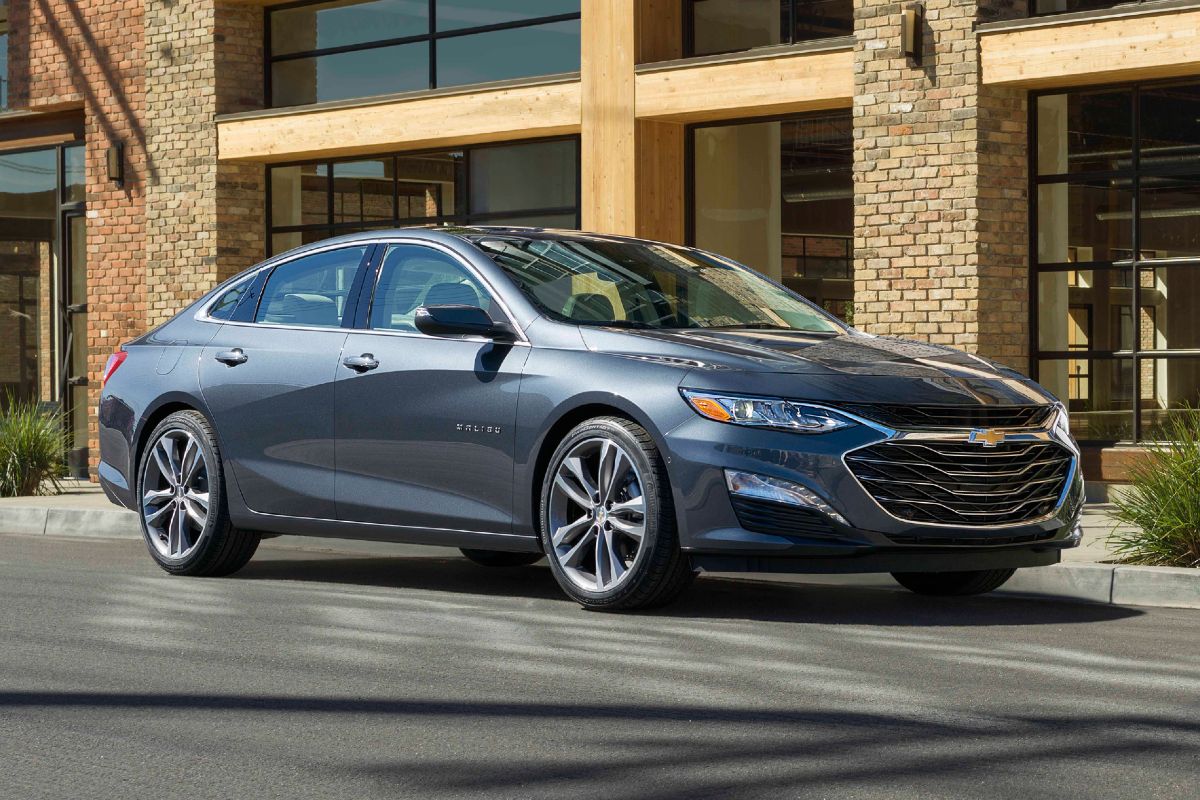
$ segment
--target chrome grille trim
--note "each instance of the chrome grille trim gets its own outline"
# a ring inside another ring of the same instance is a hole
[[[1075,478],[1078,454],[1073,445],[1061,441],[1050,431],[1031,431],[1011,434],[1010,441],[991,449],[969,442],[969,433],[894,433],[886,439],[862,447],[843,455],[844,463],[867,494],[889,515],[901,521],[922,525],[966,528],[1005,527],[1035,523],[1050,518],[1060,509]]]

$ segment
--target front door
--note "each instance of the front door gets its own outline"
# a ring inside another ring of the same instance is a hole
[[[382,260],[366,329],[350,333],[343,350],[350,363],[339,365],[336,390],[337,466],[337,509],[341,520],[496,533],[511,532],[514,432],[520,375],[529,347],[469,337],[434,337],[419,333],[414,326],[415,310],[422,305],[460,304],[481,306],[496,318],[501,313],[482,284],[450,253],[423,245],[397,244],[389,246]]]
[[[249,509],[265,514],[326,519],[334,519],[334,382],[348,330],[342,326],[355,276],[364,263],[368,245],[322,251],[286,262],[274,268],[265,285],[251,322],[226,322],[201,355],[200,380],[204,397],[216,424],[223,456]]]

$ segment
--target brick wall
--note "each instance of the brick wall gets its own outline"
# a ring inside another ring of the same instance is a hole
[[[260,166],[217,163],[216,114],[250,109],[261,106],[262,10],[257,7],[216,3],[211,0],[178,0],[171,4],[149,4],[146,17],[147,85],[147,125],[155,170],[148,189],[147,246],[148,323],[152,325],[167,319],[219,281],[262,258],[265,248],[263,240],[263,172]]]
[[[876,333],[914,337],[975,351],[1022,370],[1027,367],[1028,331],[1026,144],[1024,93],[981,86],[978,47],[974,31],[975,22],[1015,16],[1023,11],[1009,0],[931,0],[925,3],[923,64],[915,65],[900,53],[901,3],[855,0],[855,94],[853,105],[855,159],[855,325]]]

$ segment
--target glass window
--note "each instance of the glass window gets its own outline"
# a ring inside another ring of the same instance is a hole
[[[739,51],[762,46],[792,43],[830,37],[853,35],[853,0],[685,0],[689,14],[691,40],[688,49],[691,56]]]
[[[209,309],[208,315],[215,319],[227,320],[231,318],[238,304],[254,280],[253,275],[242,280],[224,292],[213,304]]]
[[[8,109],[8,93],[9,89],[8,70],[8,53],[9,31],[7,2],[0,2],[0,110]]]
[[[482,236],[475,243],[495,261],[533,302],[553,317],[574,323],[645,328],[763,328],[833,333],[841,330],[832,320],[796,296],[749,270],[722,258],[692,250],[664,245],[609,241],[592,238],[537,240]]]
[[[480,307],[492,314],[490,297],[484,288],[464,266],[451,256],[435,249],[416,245],[394,245],[389,247],[380,270],[380,275],[375,291],[370,314],[370,326],[375,329],[415,331],[415,318],[417,307],[433,305],[467,305]]]
[[[299,258],[276,267],[268,279],[255,318],[257,322],[316,327],[336,327],[340,325],[350,287],[367,248],[360,246],[333,250]]]
[[[484,146],[462,150],[399,154],[370,158],[274,167],[270,169],[271,253],[279,253],[306,243],[353,231],[392,226],[436,223],[510,225],[567,228],[578,227],[577,199],[579,176],[577,138],[528,143]]]
[[[574,139],[555,142],[481,148],[471,152],[470,168],[471,184],[470,191],[471,213],[475,215],[526,209],[568,208],[575,205],[578,168],[576,164],[577,147]]]
[[[1117,5],[1128,0],[1034,0],[1032,7],[1035,15],[1051,14],[1107,8]]]
[[[849,112],[820,113],[781,121],[700,127],[693,130],[692,239],[697,246],[727,256],[760,271],[846,319],[853,315],[853,194],[851,120]]]
[[[489,26],[523,20],[561,15],[580,14],[580,0],[437,0],[437,27],[439,31],[445,31]]]
[[[321,2],[273,11],[271,15],[271,52],[273,56],[358,45],[375,41],[423,35],[429,30],[428,3],[417,0],[359,0],[355,2]]]
[[[438,0],[429,3],[418,0],[338,0],[298,4],[269,11],[270,65],[269,106],[287,106],[572,71],[580,68],[579,0]]]
[[[86,166],[85,162],[86,152],[84,145],[80,144],[63,147],[63,203],[81,203],[86,199]]]
[[[419,42],[408,44],[277,61],[272,66],[272,106],[289,106],[419,90],[428,88],[428,43]]]
[[[1035,103],[1037,144],[1032,172],[1036,188],[1036,343],[1040,381],[1068,404],[1079,439],[1155,439],[1171,412],[1197,396],[1196,359],[1179,352],[1200,349],[1200,323],[1193,322],[1200,286],[1200,85],[1193,82],[1040,95]]]
[[[580,20],[571,20],[534,26],[499,30],[439,40],[437,44],[437,86],[451,86],[578,71],[580,66]]]

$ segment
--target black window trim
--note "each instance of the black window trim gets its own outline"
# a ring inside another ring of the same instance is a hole
[[[1200,269],[1200,256],[1163,259],[1141,259],[1138,202],[1141,178],[1145,176],[1198,174],[1200,166],[1158,167],[1143,169],[1140,163],[1141,133],[1141,91],[1200,83],[1196,76],[1176,76],[1159,80],[1129,81],[1080,86],[1062,86],[1029,91],[1027,99],[1027,177],[1029,289],[1029,376],[1037,382],[1042,360],[1075,360],[1131,363],[1134,379],[1132,406],[1128,412],[1133,418],[1131,439],[1087,439],[1082,441],[1090,446],[1110,447],[1120,444],[1143,444],[1158,441],[1145,439],[1140,400],[1141,388],[1140,367],[1142,361],[1200,356],[1200,348],[1142,348],[1139,328],[1135,321],[1132,348],[1124,350],[1089,349],[1060,351],[1039,348],[1040,330],[1038,308],[1039,276],[1043,273],[1092,270],[1129,270],[1133,273],[1131,308],[1141,309],[1140,270],[1171,266]],[[1131,198],[1131,259],[1118,261],[1058,262],[1041,263],[1038,258],[1038,187],[1049,184],[1066,185],[1097,179],[1129,178]],[[1046,175],[1038,175],[1038,99],[1044,96],[1095,93],[1106,91],[1130,91],[1131,135],[1130,168],[1118,170],[1102,170]]]
[[[427,22],[429,27],[425,33],[338,46],[294,52],[276,56],[272,54],[272,15],[277,12],[326,3],[331,0],[299,0],[289,3],[263,7],[264,102],[265,108],[275,108],[273,96],[273,65],[280,62],[411,44],[428,43],[428,90],[440,89],[437,79],[437,42],[444,39],[532,27],[560,22],[581,21],[581,11],[521,19],[487,25],[441,31],[437,30],[437,0],[428,0]]]

